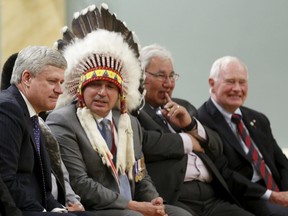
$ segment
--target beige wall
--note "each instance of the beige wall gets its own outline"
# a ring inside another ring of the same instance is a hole
[[[65,21],[65,0],[0,0],[1,7],[0,8],[0,19],[1,23],[0,28],[1,35],[0,37],[1,41],[0,62],[1,68],[5,60],[13,53],[18,51],[24,47],[30,45],[45,45],[51,47],[56,40],[61,37],[61,29],[64,25]]]

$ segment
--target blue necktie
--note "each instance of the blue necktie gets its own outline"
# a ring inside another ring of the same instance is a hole
[[[110,128],[110,120],[104,118],[100,123],[102,127],[102,130],[104,138],[106,141],[107,145],[110,150],[112,149],[113,141],[112,132]],[[131,194],[131,190],[129,182],[127,175],[119,175],[120,193],[122,195],[128,199],[129,200],[131,200],[132,199]]]
[[[31,117],[33,124],[34,140],[35,138],[36,148],[38,153],[40,156],[40,130],[38,117],[37,115],[33,115],[35,116]]]
[[[120,194],[127,198],[128,200],[132,200],[131,191],[131,189],[127,175],[123,174],[125,175],[119,175],[120,190]]]
[[[113,142],[111,129],[110,128],[110,120],[108,119],[103,119],[100,123],[102,126],[102,130],[104,138],[106,141],[107,145],[110,150],[112,149],[112,144],[113,146],[112,142]]]

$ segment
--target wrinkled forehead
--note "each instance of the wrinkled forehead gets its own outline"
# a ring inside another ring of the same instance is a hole
[[[161,71],[169,73],[174,72],[173,64],[171,60],[172,59],[161,57],[153,57],[148,65],[146,69],[151,69],[158,70],[158,72],[162,72]]]

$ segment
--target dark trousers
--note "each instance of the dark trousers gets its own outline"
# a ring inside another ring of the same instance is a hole
[[[68,212],[74,214],[78,216],[95,216],[98,214],[87,211],[77,211],[73,212]],[[65,216],[64,214],[63,216]]]
[[[131,210],[109,209],[111,210],[100,210],[92,211],[96,213],[96,216],[143,216],[143,214],[139,212]],[[169,205],[165,205],[165,210],[168,215],[169,216],[194,216],[196,215],[192,215],[187,211],[181,208],[175,206]],[[65,216],[64,214],[63,216]]]
[[[79,212],[60,213],[50,212],[33,212],[23,211],[23,216],[97,216],[97,214],[95,213],[85,211]]]
[[[194,212],[198,215],[201,216],[252,216],[253,214],[246,211],[235,204],[233,204],[218,197],[210,183],[209,184],[198,181],[188,181],[190,182],[185,182],[181,190],[179,201],[189,207]]]
[[[265,216],[288,216],[288,207],[286,207],[276,204],[270,202],[266,200],[258,199],[256,200],[246,200],[244,204],[243,205],[245,208],[256,215]],[[261,185],[264,187],[266,187],[266,182],[265,184],[264,180],[261,180],[256,183]]]
[[[265,216],[288,216],[288,207],[286,207],[272,203],[266,200],[249,200],[251,201],[246,201],[246,203],[245,208],[252,212],[256,215]]]
[[[48,212],[37,212],[23,211],[22,214],[23,212],[23,216],[59,216],[61,213],[61,215],[70,216],[76,216],[75,214],[69,213],[64,213]]]

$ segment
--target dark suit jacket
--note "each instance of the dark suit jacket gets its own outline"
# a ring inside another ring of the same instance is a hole
[[[139,112],[137,117],[143,129],[144,138],[143,147],[143,151],[145,156],[147,169],[161,196],[170,204],[176,204],[180,194],[179,193],[184,181],[187,165],[187,154],[185,154],[182,140],[179,134],[171,132],[159,117],[156,115],[154,110],[147,104],[146,104],[143,109]],[[219,192],[218,195],[223,198],[232,202],[234,201],[225,182],[209,157],[206,154],[200,153],[198,155],[202,160],[214,176],[215,189]],[[215,157],[222,153],[222,151],[220,139],[217,134],[208,128],[205,128],[208,135],[208,141],[204,144],[207,146],[211,146],[212,152]],[[177,103],[186,107],[190,115],[196,115],[197,111],[189,102],[179,99],[173,99]],[[179,128],[173,128],[179,133]]]
[[[9,192],[9,191],[6,185],[3,181],[1,177],[0,180],[0,216],[22,216],[22,212],[17,208],[15,203]]]
[[[69,171],[71,184],[76,193],[81,197],[81,201],[86,210],[115,209],[126,209],[128,201],[125,197],[119,195],[119,188],[116,180],[112,173],[111,169],[104,165],[100,156],[93,148],[80,122],[76,113],[77,108],[77,104],[72,104],[55,110],[49,114],[46,121],[59,143],[63,161]],[[159,195],[151,181],[150,177],[146,174],[145,178],[138,182],[130,181],[132,193],[132,199],[138,201],[150,201]],[[142,148],[142,134],[140,125],[136,118],[131,115],[131,121],[133,132],[135,159],[138,160],[143,157]],[[117,129],[120,114],[120,111],[115,110],[113,113],[113,120]]]
[[[28,110],[24,100],[16,86],[12,85],[8,89],[1,92],[0,97],[0,173],[3,180],[7,186],[18,208],[19,208],[23,211],[43,211],[44,208],[49,211],[56,207],[62,207],[53,197],[51,194],[51,171],[49,158],[44,147],[41,148],[41,160],[37,154],[34,141],[33,124],[30,118]],[[44,146],[43,138],[41,136],[41,145]]]
[[[224,147],[224,154],[229,162],[228,167],[225,172],[230,169],[229,175],[225,175],[231,190],[239,199],[241,201],[251,198],[260,198],[266,190],[266,188],[258,184],[251,182],[253,171],[252,166],[234,134],[222,115],[213,103],[211,99],[210,99],[202,105],[198,110],[198,119],[212,129],[218,132],[222,139]],[[266,163],[269,167],[276,182],[281,190],[288,190],[288,161],[277,144],[272,134],[269,121],[265,115],[246,107],[240,107],[243,117],[243,121],[249,132],[251,137],[260,151]],[[254,121],[254,125],[249,124]]]

